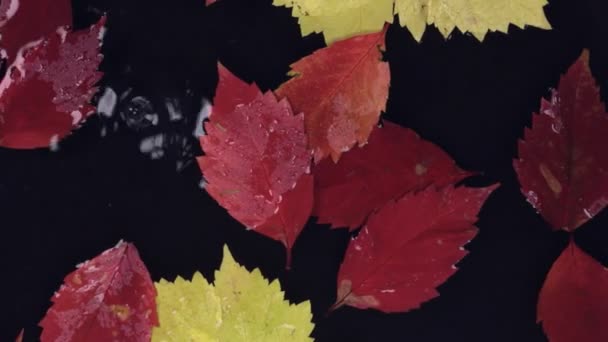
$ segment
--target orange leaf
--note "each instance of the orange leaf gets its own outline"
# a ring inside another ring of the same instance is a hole
[[[294,77],[279,87],[276,91],[277,96],[288,98],[295,112],[304,113],[305,123],[310,145],[316,162],[330,155],[334,161],[338,160],[341,154],[357,144],[362,145],[366,143],[373,128],[377,123],[380,114],[385,108],[390,80],[390,74],[388,64],[382,61],[381,50],[384,46],[386,29],[381,32],[355,37],[335,43],[308,56],[293,64],[291,73]]]

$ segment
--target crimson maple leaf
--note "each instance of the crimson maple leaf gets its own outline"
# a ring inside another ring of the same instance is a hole
[[[205,125],[206,135],[201,138],[201,145],[206,155],[198,158],[199,165],[207,182],[206,191],[236,219],[250,229],[283,243],[287,250],[287,264],[288,268],[293,244],[306,222],[312,209],[313,185],[312,177],[307,175],[310,170],[311,154],[307,146],[303,114],[295,115],[286,99],[278,101],[272,92],[262,94],[255,85],[247,85],[220,65],[219,72],[219,82],[210,119]]]
[[[539,297],[537,318],[551,342],[603,342],[608,341],[608,329],[606,329],[606,318],[608,318],[608,270],[602,265],[584,252],[571,240],[568,246],[553,265],[547,276]]]
[[[437,146],[420,138],[414,131],[384,120],[383,127],[374,129],[366,146],[354,148],[342,156],[338,163],[325,159],[313,168],[315,179],[315,204],[312,215],[318,216],[320,223],[330,223],[334,227],[348,227],[352,230],[361,226],[369,214],[383,206],[387,202],[398,198],[408,192],[422,189],[432,184],[439,187],[458,182],[471,174],[458,168],[453,160]]]
[[[135,247],[131,244],[121,242],[117,246],[105,251],[97,257],[78,266],[78,269],[66,276],[64,283],[52,298],[53,304],[40,324],[43,329],[41,342],[70,341],[83,341],[94,342],[121,341],[150,342],[152,327],[158,325],[158,320],[155,301],[156,291],[147,269],[141,260]]]
[[[371,132],[378,121],[379,115],[385,108],[390,80],[389,64],[382,61],[381,50],[384,46],[386,29],[381,32],[358,36],[335,43],[308,56],[293,64],[291,73],[292,78],[276,90],[277,96],[288,98],[295,111],[304,113],[309,143],[314,152],[314,158],[316,162],[330,155],[336,162],[342,153],[349,150],[356,144],[362,145],[366,143]]]
[[[608,155],[602,148],[608,144],[608,115],[600,98],[599,90],[591,73],[588,62],[588,52],[584,51],[580,58],[561,79],[557,90],[553,91],[552,98],[548,101],[543,99],[540,113],[533,115],[532,129],[526,129],[524,139],[519,144],[519,160],[515,160],[514,164],[522,187],[522,192],[529,201],[555,230],[563,229],[569,231],[573,231],[601,211],[608,203]]]
[[[406,312],[437,296],[436,288],[457,271],[455,264],[465,256],[466,252],[463,247],[476,235],[477,229],[474,225],[477,219],[477,213],[487,198],[497,186],[476,189],[463,187],[456,188],[449,186],[440,190],[434,187],[430,187],[418,193],[410,193],[396,201],[391,201],[376,213],[372,215],[357,237],[350,242],[338,275],[337,300],[332,309],[345,305],[349,305],[361,309],[371,308],[386,312]]]
[[[59,0],[56,7],[45,0],[39,9],[32,1],[19,1],[15,13],[9,7],[4,15],[5,20],[2,27],[3,45],[9,50],[8,54],[12,62],[0,84],[0,146],[12,148],[30,148],[47,147],[60,140],[81,124],[95,109],[89,103],[96,90],[95,85],[102,75],[97,69],[102,57],[99,50],[104,30],[105,17],[88,29],[72,32],[65,26],[56,27],[49,33],[49,26],[66,21],[63,15],[37,23],[36,18],[50,15],[67,7],[67,14],[70,18],[69,4]],[[13,51],[20,45],[19,51]],[[52,8],[47,12],[40,12]]]

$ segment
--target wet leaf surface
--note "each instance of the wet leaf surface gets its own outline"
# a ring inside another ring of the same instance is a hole
[[[555,230],[573,231],[593,217],[608,205],[608,157],[603,148],[608,142],[608,113],[600,98],[599,89],[590,71],[588,51],[584,53],[561,79],[558,88],[554,90],[549,100],[542,100],[540,113],[533,115],[532,129],[526,128],[524,138],[519,144],[519,158],[514,162],[522,187],[522,192],[529,201]]]
[[[581,341],[598,342],[608,340],[608,331],[605,327],[605,321],[608,316],[608,269],[582,250],[573,240],[567,247],[553,265],[548,274],[539,296],[537,320],[542,324],[543,328],[551,342],[570,342]]]
[[[372,308],[385,312],[405,312],[419,307],[423,303],[439,295],[436,288],[457,271],[456,265],[467,253],[463,247],[475,237],[478,229],[473,225],[477,220],[477,215],[487,198],[497,186],[483,188],[447,187],[442,190],[430,187],[420,192],[408,194],[394,202],[390,202],[370,218],[359,234],[350,242],[338,275],[337,298],[333,308],[347,305],[362,309]]]
[[[102,75],[97,69],[101,61],[100,46],[106,18],[102,18],[98,23],[87,29],[71,32],[63,27],[40,40],[27,44],[21,48],[14,63],[9,66],[6,74],[0,84],[0,146],[12,148],[26,149],[52,146],[82,124],[96,109],[89,103],[97,90],[96,85]]]
[[[40,324],[43,329],[41,342],[62,341],[134,341],[139,342],[150,341],[152,327],[158,324],[155,299],[156,291],[149,274],[136,249],[132,244],[121,242],[115,247],[107,250],[98,256],[79,265],[77,270],[66,276],[64,283],[52,298],[53,304]]]
[[[318,217],[320,223],[328,223],[335,227],[348,227],[352,230],[361,226],[369,214],[379,209],[390,201],[398,198],[409,192],[421,190],[432,184],[438,187],[456,183],[471,174],[460,169],[450,157],[438,147],[422,139],[413,131],[385,120],[383,126],[374,129],[367,144],[362,147],[356,147],[342,156],[338,163],[328,160],[324,160],[313,168],[315,179],[315,208],[312,214]]]
[[[205,190],[237,220],[247,227],[283,243],[288,250],[287,265],[289,268],[290,252],[296,238],[306,222],[312,208],[312,177],[306,176],[310,171],[311,154],[307,146],[303,114],[294,115],[289,102],[285,99],[278,101],[272,92],[262,93],[254,86],[250,86],[237,79],[220,65],[220,81],[214,102],[220,107],[213,110],[209,121],[205,123],[206,136],[201,137],[201,145],[205,154],[197,159],[206,182]],[[256,91],[255,98],[248,92]]]

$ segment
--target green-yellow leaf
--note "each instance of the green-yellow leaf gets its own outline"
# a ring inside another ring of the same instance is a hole
[[[327,43],[346,38],[360,34],[377,32],[382,30],[385,22],[392,22],[393,18],[393,4],[394,0],[274,0],[274,6],[281,6],[292,7],[292,15],[298,18],[303,36],[315,32],[319,33],[323,32]]]
[[[225,247],[222,265],[215,275],[215,284],[211,285],[197,272],[191,282],[178,277],[174,283],[162,280],[156,284],[158,292],[157,300],[160,326],[153,330],[152,342],[166,342],[249,341],[253,342],[312,341],[309,336],[314,326],[311,321],[310,305],[308,301],[295,305],[285,301],[283,293],[277,280],[270,283],[263,277],[258,269],[250,272],[235,262],[227,247]]]
[[[315,32],[323,32],[327,43],[357,35],[381,30],[385,22],[392,22],[394,13],[399,15],[401,25],[408,28],[416,40],[420,41],[427,25],[435,25],[446,39],[457,28],[462,32],[469,32],[482,42],[488,31],[498,31],[507,33],[509,24],[523,28],[527,25],[547,29],[551,28],[545,16],[543,9],[548,0],[274,0],[274,5],[291,7],[293,16],[299,18],[302,34],[306,35]]]
[[[223,324],[220,299],[216,294],[214,288],[197,271],[191,281],[178,277],[173,283],[162,280],[155,284],[157,289],[157,309],[159,316],[160,327],[154,327],[152,341],[195,341],[199,342],[218,341],[215,337],[217,329]]]

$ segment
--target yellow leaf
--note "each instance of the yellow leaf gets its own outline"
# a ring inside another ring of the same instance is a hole
[[[381,30],[385,22],[392,22],[394,13],[398,15],[402,26],[407,26],[416,40],[420,41],[427,25],[435,25],[446,39],[456,27],[463,32],[469,32],[482,41],[488,31],[496,31],[507,32],[510,23],[522,28],[527,25],[547,29],[551,28],[544,14],[544,7],[548,0],[274,0],[274,5],[291,7],[293,16],[299,18],[302,34],[307,35],[313,32],[323,32],[327,43],[357,35]]]
[[[307,301],[294,306],[285,300],[278,281],[268,282],[256,268],[252,273],[235,262],[227,247],[225,247],[222,265],[215,275],[215,285],[210,285],[199,273],[195,274],[191,282],[178,277],[174,283],[162,280],[156,284],[158,292],[157,300],[160,326],[153,330],[152,342],[170,342],[245,341],[250,342],[313,341],[309,336],[314,326],[311,322],[310,303]]]
[[[293,15],[299,18],[299,22],[304,36],[314,32],[323,32],[328,43],[339,40],[358,34],[372,33],[382,30],[385,22],[392,22],[393,18],[393,0],[331,0],[327,1],[311,0],[275,0],[275,5],[293,6]]]
[[[157,309],[159,316],[160,327],[154,327],[152,338],[153,342],[172,342],[182,341],[203,342],[220,341],[215,338],[217,330],[222,323],[222,313],[220,299],[216,294],[214,288],[197,271],[190,282],[179,277],[173,283],[162,280],[155,284],[157,289]]]

